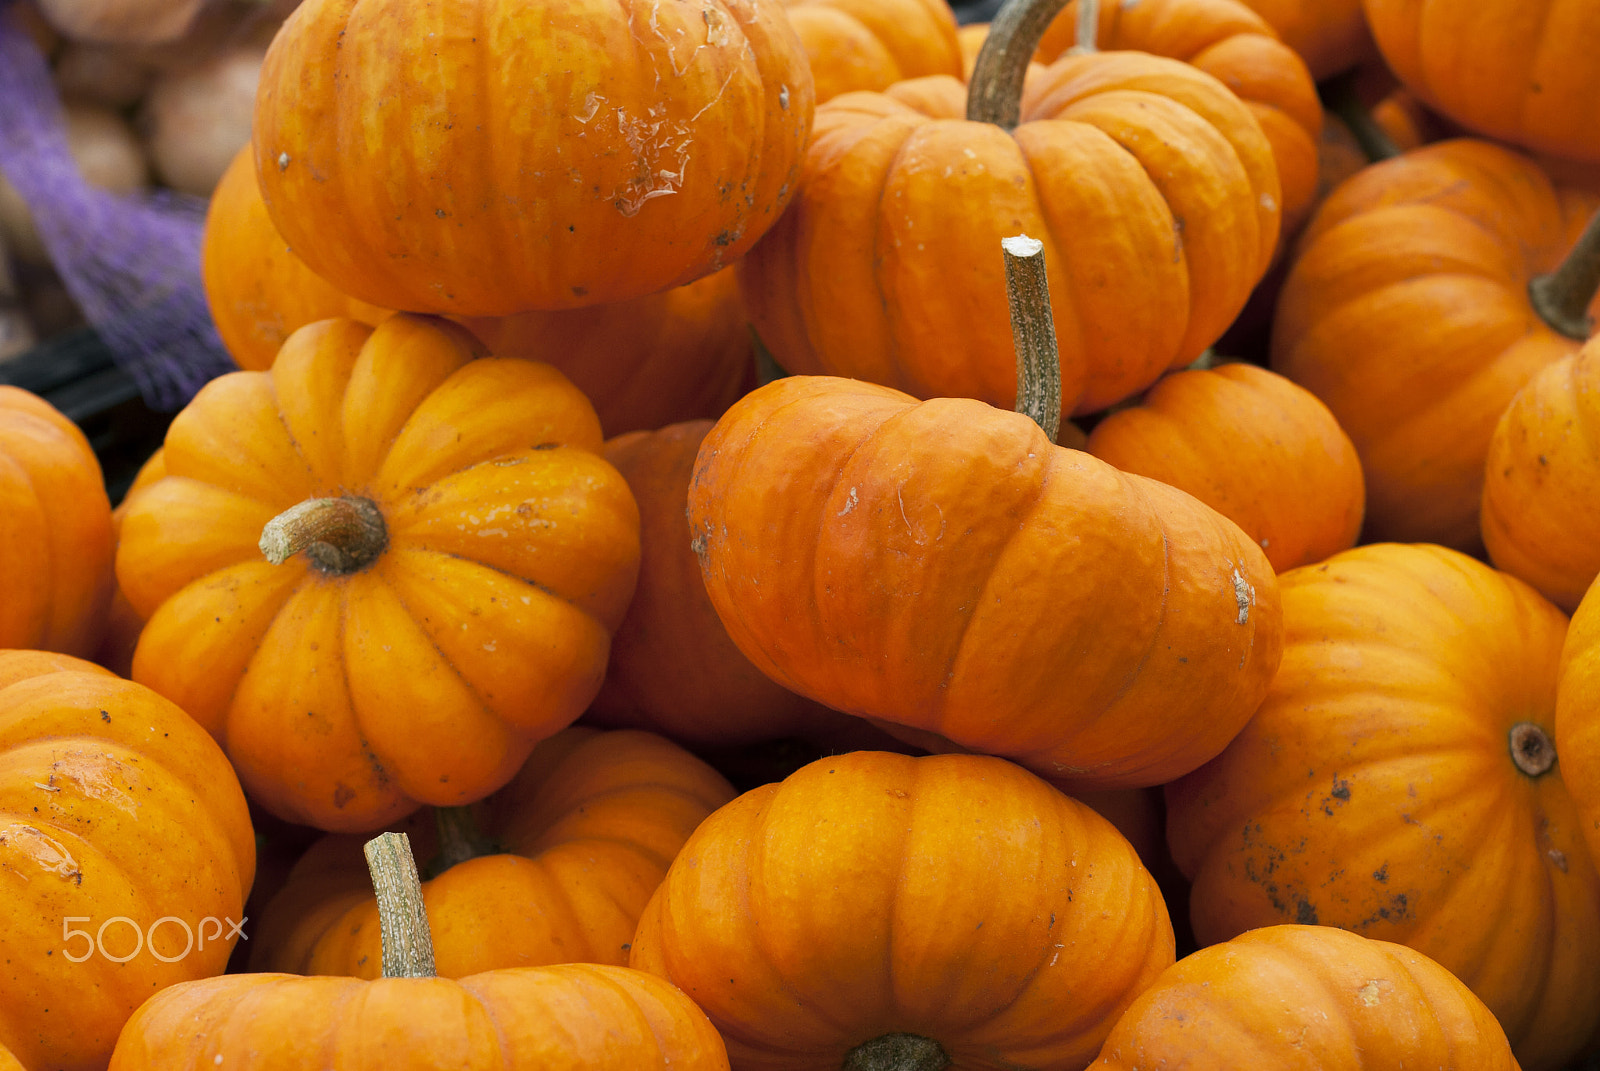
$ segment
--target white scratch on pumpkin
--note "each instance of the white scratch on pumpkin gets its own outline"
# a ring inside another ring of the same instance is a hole
[[[846,504],[836,515],[841,517],[846,515],[854,509],[858,502],[857,487],[850,487],[848,494]],[[903,511],[903,502],[902,504],[902,513]]]
[[[1233,570],[1233,581],[1234,591],[1238,607],[1237,623],[1242,624],[1248,623],[1249,611],[1255,602],[1255,590],[1244,578],[1236,566]]]

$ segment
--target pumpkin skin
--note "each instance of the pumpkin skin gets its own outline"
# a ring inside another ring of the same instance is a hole
[[[1595,596],[1593,584],[1574,612],[1563,648],[1558,680],[1555,722],[1556,746],[1565,779],[1580,813],[1580,830],[1593,856],[1600,859],[1600,718],[1595,717],[1600,710],[1600,605],[1600,596]]]
[[[1133,50],[1178,59],[1218,78],[1246,104],[1259,123],[1271,147],[1279,179],[1283,219],[1280,233],[1292,235],[1309,214],[1316,193],[1318,170],[1317,142],[1322,128],[1322,108],[1312,76],[1299,54],[1279,40],[1275,29],[1240,0],[1139,0],[1137,4],[1104,3],[1099,6],[1098,47],[1104,50]],[[1079,0],[1070,0],[1046,30],[1035,57],[1046,64],[1054,61],[1075,44]]]
[[[804,49],[814,81],[817,104],[849,91],[882,91],[900,80],[938,74],[962,76],[962,53],[954,13],[943,0],[784,0],[785,12]]]
[[[1477,548],[1485,459],[1496,422],[1518,389],[1540,369],[1581,346],[1544,323],[1527,294],[1531,278],[1554,269],[1599,199],[1558,191],[1530,160],[1487,142],[1460,139],[1433,144],[1365,169],[1329,195],[1306,230],[1280,297],[1271,342],[1271,367],[1314,393],[1327,405],[1356,446],[1367,481],[1366,539],[1435,542],[1465,550]]]
[[[0,648],[36,648],[88,656],[99,641],[112,591],[111,563],[113,550],[111,507],[103,485],[101,469],[88,440],[74,424],[42,398],[19,388],[0,384],[0,591]]]
[[[1325,406],[1313,394],[1272,372],[1247,363],[1225,363],[1212,368],[1180,371],[1158,381],[1139,405],[1115,411],[1097,424],[1089,438],[1088,451],[1121,470],[1149,477],[1186,491],[1231,520],[1262,547],[1275,572],[1311,564],[1354,545],[1361,527],[1365,495],[1361,468],[1353,445]]]
[[[624,730],[612,732],[573,727],[538,745],[516,778],[478,808],[482,833],[504,849],[455,864],[422,885],[439,977],[458,978],[488,970],[569,962],[625,964],[638,918],[677,852],[697,825],[736,794],[725,779],[705,763],[655,734]],[[274,922],[276,943],[252,949],[252,970],[378,978],[382,963],[377,907],[358,837],[336,834],[313,848],[312,865],[297,864],[293,889],[280,894],[287,912],[270,906],[262,928]],[[425,826],[411,840],[424,861],[439,849],[439,837]],[[334,900],[349,905],[339,914],[325,905]]]
[[[14,1055],[2,1045],[0,1045],[0,1071],[28,1071],[16,1059]]]
[[[1215,761],[1168,786],[1168,839],[1178,866],[1192,879],[1191,916],[1202,947],[1256,927],[1287,921],[1335,926],[1413,947],[1455,973],[1496,1014],[1524,1067],[1557,1068],[1579,1051],[1600,1023],[1600,1006],[1571,996],[1600,988],[1600,885],[1561,766],[1534,777],[1520,769],[1510,746],[1519,723],[1537,725],[1550,758],[1558,662],[1567,625],[1564,615],[1522,582],[1445,547],[1380,544],[1357,548],[1281,576],[1286,637],[1282,664],[1255,718]]]
[[[1420,0],[1362,0],[1371,30],[1387,64],[1408,88],[1428,104],[1473,131],[1560,157],[1600,163],[1600,76],[1591,60],[1600,48],[1600,10],[1587,0],[1500,0],[1475,4],[1428,4]]]
[[[130,677],[132,657],[145,622],[128,600],[118,584],[114,590],[106,616],[104,633],[93,660],[121,677]],[[114,539],[120,540],[121,519],[127,508],[129,500],[140,491],[166,474],[162,451],[158,448],[137,472],[122,501],[112,512]]]
[[[272,221],[310,267],[348,295],[389,308],[482,317],[624,301],[693,281],[739,259],[780,213],[796,183],[814,109],[812,79],[799,43],[775,0],[613,4],[559,0],[505,7],[472,3],[422,9],[400,0],[313,0],[298,7],[275,38],[263,68],[252,134],[256,164]]]
[[[1015,363],[999,241],[1021,232],[1045,242],[1061,365],[1063,414],[1094,412],[1145,387],[1167,369],[1189,363],[1226,328],[1267,266],[1278,238],[1281,196],[1270,144],[1249,109],[1212,76],[1174,60],[1126,51],[1063,57],[1028,84],[1021,124],[1012,131],[964,119],[964,91],[951,78],[943,92],[908,98],[901,82],[892,94],[845,94],[820,107],[792,208],[737,268],[752,323],[779,363],[790,372],[856,377],[925,397],[972,397],[1009,409],[1015,401]]]
[[[555,369],[531,362],[486,357],[466,330],[436,319],[398,314],[374,329],[350,320],[323,320],[291,335],[270,372],[237,372],[210,382],[175,420],[165,440],[166,477],[137,494],[124,515],[117,575],[133,608],[148,619],[133,658],[133,677],[176,700],[222,742],[253,800],[278,817],[331,831],[371,830],[423,804],[454,805],[475,801],[510,779],[535,744],[575,720],[600,686],[610,638],[631,596],[638,563],[638,514],[624,480],[598,456],[601,434],[591,406]],[[296,554],[278,567],[264,561],[258,543],[267,521],[303,500],[341,493],[365,497],[384,519],[388,546],[366,567],[339,576]]]
[[[128,1024],[112,1058],[110,1071],[213,1071],[216,1065],[258,1071],[297,1071],[333,1057],[344,1071],[403,1068],[425,1071],[621,1071],[668,1066],[686,1071],[726,1071],[726,1050],[703,1014],[672,987],[642,972],[602,965],[569,964],[486,972],[456,981],[439,978],[308,978],[279,974],[230,975],[166,989],[152,997]]]
[[[1226,1071],[1247,1066],[1285,1071],[1363,1071],[1375,1067],[1436,1067],[1462,1071],[1515,1071],[1519,1068],[1498,1022],[1478,998],[1440,965],[1404,945],[1372,940],[1332,927],[1284,925],[1260,928],[1192,954],[1166,970],[1119,1019],[1091,1071],[1133,1071],[1137,1068],[1181,1067],[1195,1071]]]
[[[1574,612],[1600,570],[1600,552],[1592,536],[1600,522],[1600,446],[1593,433],[1600,415],[1600,343],[1592,341],[1575,354],[1546,366],[1519,391],[1499,420],[1489,446],[1481,513],[1483,541],[1495,566],[1527,582],[1567,612]]]
[[[726,1039],[733,1068],[810,1069],[845,1065],[849,1051],[884,1034],[907,1033],[935,1039],[956,1067],[1015,1066],[1049,1069],[1085,1066],[1122,1008],[1174,959],[1171,925],[1155,883],[1126,842],[1105,819],[1012,764],[979,755],[908,756],[862,751],[813,762],[780,783],[757,788],[717,811],[691,836],[643,916],[631,953],[633,965],[669,979],[702,1007]],[[848,927],[837,923],[841,906],[851,915]]]
[[[1362,11],[1362,0],[1243,0],[1247,5],[1263,17],[1286,43],[1302,57],[1314,78],[1319,81],[1373,58],[1376,51]]]
[[[98,954],[85,958],[79,938],[63,939],[68,927],[95,934],[113,918],[128,918],[146,934],[167,915],[190,927],[191,941],[206,919],[244,921],[242,908],[254,874],[255,846],[243,793],[220,748],[182,711],[150,690],[69,655],[5,650],[0,657],[0,911],[0,1044],[27,1067],[83,1071],[104,1067],[123,1023],[152,992],[168,985],[222,973],[233,944],[224,922],[205,945],[186,952],[180,925],[168,921],[124,964]],[[133,943],[127,923],[106,927],[99,947],[119,956]]]
[[[1014,759],[1059,783],[1085,790],[1164,783],[1215,755],[1249,718],[1278,663],[1281,624],[1273,574],[1259,547],[1226,518],[1179,491],[1052,444],[1029,418],[964,399],[917,400],[889,389],[846,379],[791,376],[762,387],[734,404],[701,445],[689,498],[689,518],[708,596],[736,645],[764,674],[836,710],[880,720],[886,729],[926,748],[951,745]]]

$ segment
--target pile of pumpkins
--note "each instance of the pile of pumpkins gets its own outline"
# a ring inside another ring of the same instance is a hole
[[[212,197],[202,266],[217,327],[241,368],[204,386],[114,512],[85,436],[37,397],[0,391],[0,777],[0,1068],[705,1069],[1570,1068],[1600,1047],[1600,453],[1600,221],[1600,8],[1588,1],[1011,0],[991,26],[958,28],[942,0],[632,0],[619,4],[304,0],[270,45],[251,136]],[[1393,77],[1347,76],[1342,126],[1325,115],[1316,82],[1364,63]],[[1255,332],[1259,362],[1218,357]]]

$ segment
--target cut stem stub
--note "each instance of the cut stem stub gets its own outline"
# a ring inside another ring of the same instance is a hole
[[[382,949],[382,973],[385,978],[429,978],[437,976],[430,929],[418,874],[407,835],[403,833],[386,832],[366,842],[364,851],[377,899]]]
[[[1509,733],[1508,746],[1513,763],[1528,777],[1538,777],[1549,771],[1556,763],[1557,755],[1554,743],[1547,732],[1543,728],[1532,722],[1523,722],[1513,726]]]
[[[949,1057],[935,1040],[919,1035],[899,1033],[884,1035],[859,1045],[848,1053],[840,1071],[942,1071],[950,1065]]]
[[[1001,239],[1017,365],[1016,411],[1034,420],[1053,444],[1057,441],[1061,422],[1061,382],[1058,347],[1052,315],[1042,242],[1024,234]]]
[[[264,527],[259,545],[264,556],[274,565],[282,564],[295,554],[303,552],[319,568],[329,573],[348,574],[364,568],[380,557],[387,546],[387,531],[382,514],[375,503],[364,497],[347,495],[306,500],[276,516]]]

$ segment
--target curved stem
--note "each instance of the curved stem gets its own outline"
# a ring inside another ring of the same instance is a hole
[[[406,834],[386,832],[367,842],[364,851],[376,894],[380,921],[383,978],[437,977],[430,930],[417,871]]]
[[[1521,771],[1530,777],[1538,777],[1547,772],[1555,765],[1557,756],[1553,740],[1543,728],[1532,722],[1521,722],[1512,728],[1508,736],[1508,746],[1512,760]]]
[[[1023,86],[1029,63],[1046,30],[1068,0],[1007,0],[993,21],[977,58],[969,83],[966,116],[969,121],[990,122],[1010,131],[1018,125]]]
[[[903,1033],[885,1035],[862,1044],[848,1053],[840,1071],[940,1071],[950,1065],[949,1057],[937,1042],[927,1037]]]
[[[1600,210],[1591,217],[1580,238],[1554,272],[1536,278],[1529,283],[1529,294],[1537,314],[1555,331],[1580,342],[1588,339],[1593,325],[1587,310],[1600,288]]]
[[[434,808],[435,820],[439,838],[439,851],[428,866],[429,877],[435,877],[458,864],[484,855],[497,854],[501,849],[492,839],[481,833],[469,806]]]
[[[370,500],[356,495],[306,500],[276,516],[264,527],[259,546],[266,559],[274,565],[281,564],[297,553],[304,552],[316,566],[330,573],[343,574],[354,572],[374,562],[387,547],[387,533],[381,510]]]
[[[1378,124],[1368,109],[1361,101],[1355,89],[1355,72],[1350,72],[1331,81],[1324,91],[1326,107],[1344,123],[1369,161],[1376,162],[1400,156],[1402,152],[1382,126]]]
[[[1061,418],[1061,386],[1059,356],[1051,309],[1042,242],[1024,235],[1002,238],[1002,245],[1017,365],[1016,411],[1034,420],[1053,444],[1058,440]]]

